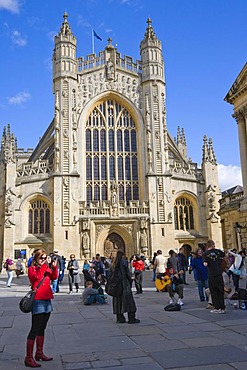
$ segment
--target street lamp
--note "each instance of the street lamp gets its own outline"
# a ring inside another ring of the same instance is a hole
[[[239,251],[239,245],[242,250],[242,229],[245,229],[247,226],[247,224],[243,225],[242,225],[237,222],[234,225],[235,233],[236,231],[237,245]]]

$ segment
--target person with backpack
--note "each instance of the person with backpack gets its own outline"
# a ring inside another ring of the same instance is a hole
[[[13,261],[11,257],[8,257],[5,262],[4,265],[5,270],[6,268],[7,276],[7,281],[6,286],[10,288],[11,286],[12,281],[13,277],[14,265]]]
[[[135,324],[141,321],[135,317],[136,313],[136,305],[133,296],[131,288],[131,276],[130,271],[128,267],[128,261],[123,258],[124,253],[119,249],[110,269],[110,272],[107,284],[110,289],[112,284],[116,289],[113,294],[113,314],[115,314],[117,319],[116,322],[119,323],[125,323],[126,319],[124,315],[127,311],[129,325],[130,324]],[[106,287],[106,291],[109,295],[108,291]]]

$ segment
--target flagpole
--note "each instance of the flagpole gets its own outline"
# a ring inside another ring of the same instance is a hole
[[[93,28],[92,31],[92,52],[94,55],[94,41]]]

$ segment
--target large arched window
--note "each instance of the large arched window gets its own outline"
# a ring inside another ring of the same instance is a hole
[[[107,100],[98,104],[93,110],[88,118],[86,125],[86,172],[87,188],[86,192],[87,196],[87,204],[89,205],[91,201],[95,201],[110,200],[110,192],[112,180],[116,183],[118,188],[118,199],[127,203],[132,200],[139,200],[138,173],[136,127],[133,118],[125,107],[113,100]]]
[[[176,199],[174,207],[174,219],[175,229],[180,230],[190,230],[194,229],[194,216],[193,203],[187,198],[183,196]]]
[[[50,232],[50,209],[48,204],[43,200],[34,200],[30,202],[29,207],[29,221],[28,230],[29,234],[49,234]]]

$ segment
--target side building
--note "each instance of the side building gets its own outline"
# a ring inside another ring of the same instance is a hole
[[[166,87],[161,43],[157,38],[149,18],[144,37],[140,44],[141,61],[135,61],[129,56],[122,57],[110,39],[104,50],[99,53],[77,58],[77,41],[71,29],[66,12],[61,28],[55,39],[53,62],[54,117],[37,146],[31,153],[18,149],[16,139],[9,126],[5,128],[2,136],[0,172],[4,174],[0,180],[0,235],[1,259],[10,254],[16,257],[21,253],[28,258],[34,248],[45,247],[49,253],[55,247],[66,257],[73,252],[79,258],[91,258],[97,253],[107,256],[118,248],[124,249],[126,256],[138,253],[150,256],[159,248],[166,256],[170,248],[177,249],[183,246],[187,254],[208,239],[215,239],[217,246],[221,247],[221,223],[218,215],[220,194],[218,183],[217,163],[211,138],[203,137],[201,168],[188,157],[185,134],[182,128],[177,128],[177,137],[173,139],[167,130],[166,113]]]
[[[226,207],[225,203],[221,204],[219,214],[222,220],[224,229],[224,234],[227,235],[236,234],[236,245],[240,251],[243,248],[247,248],[247,63],[246,63],[234,82],[224,99],[227,102],[234,106],[234,112],[233,116],[237,122],[238,128],[238,134],[240,155],[243,184],[242,192],[240,192],[230,200],[229,198],[227,206],[228,210],[226,213]],[[232,248],[232,244],[228,247]]]

